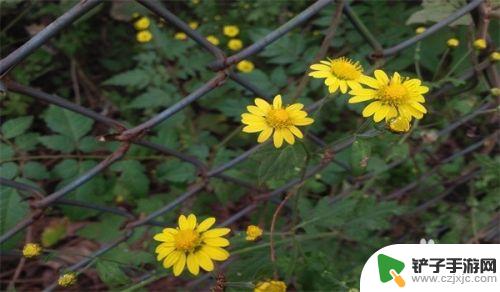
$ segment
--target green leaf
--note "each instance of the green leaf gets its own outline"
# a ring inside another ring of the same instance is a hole
[[[65,153],[69,153],[75,150],[75,144],[65,136],[61,135],[50,135],[52,136],[47,136],[39,137],[39,141],[45,146],[50,149],[58,151]]]
[[[130,281],[129,277],[123,272],[118,264],[110,261],[98,260],[96,265],[96,269],[99,276],[102,281],[109,286],[112,287],[129,283]]]
[[[6,232],[12,228],[24,218],[28,215],[29,208],[27,202],[22,201],[16,190],[12,188],[0,187],[0,234],[2,235]],[[19,233],[6,242],[5,242],[0,245],[0,249],[5,250],[14,248],[17,244],[22,235],[22,233]]]
[[[8,139],[13,138],[22,134],[30,127],[33,120],[33,116],[24,116],[26,117],[21,117],[9,120],[4,123],[1,128],[4,138]]]
[[[39,139],[38,139],[40,135],[37,133],[27,133],[17,136],[15,139],[15,144],[20,150],[29,151],[34,150],[39,142]]]
[[[40,180],[49,178],[48,172],[47,171],[44,165],[38,162],[32,161],[28,161],[23,167],[23,176],[27,178],[31,178],[33,179]]]
[[[150,88],[148,91],[138,96],[130,102],[127,108],[150,108],[161,107],[159,106],[165,107],[171,104],[174,99],[172,98],[173,92],[167,92],[161,89],[157,88]]]
[[[157,177],[160,182],[165,182],[167,181],[177,183],[190,182],[194,180],[196,171],[195,167],[191,164],[174,159],[165,162],[159,165],[157,169]]]
[[[77,231],[77,234],[83,237],[100,242],[109,242],[121,235],[120,227],[125,220],[122,216],[118,216],[106,214],[101,216],[99,222],[89,224],[83,228]]]
[[[3,178],[9,179],[13,179],[17,176],[18,172],[18,167],[16,163],[12,162],[6,162],[8,163],[4,163],[0,164],[0,173]]]
[[[54,106],[50,106],[48,110],[45,111],[44,115],[44,119],[50,129],[56,132],[69,138],[76,144],[81,137],[88,133],[91,129],[93,124],[93,120],[84,116],[62,108]]]
[[[414,13],[406,22],[406,24],[423,24],[428,22],[435,23],[440,21],[447,17],[451,14],[455,12],[462,7],[466,5],[466,0],[424,0],[422,4],[423,9]],[[471,19],[470,15],[466,14],[450,24],[450,26],[463,25],[468,25],[471,23]]]
[[[8,145],[3,143],[0,143],[0,160],[5,160],[13,157],[14,153],[14,151],[11,146]]]
[[[118,74],[110,78],[103,82],[104,86],[105,85],[130,86],[138,88],[144,88],[149,84],[150,80],[149,74],[145,70],[141,69],[133,69],[128,71]]]
[[[66,237],[67,231],[67,220],[63,219],[57,221],[44,229],[41,236],[41,242],[44,247],[50,247],[54,245],[62,239]]]
[[[258,175],[259,183],[262,183],[272,179],[285,179],[298,174],[296,170],[297,167],[302,167],[306,158],[306,154],[303,148],[299,144],[288,145],[281,149],[276,149],[271,146],[267,149],[262,151],[257,155],[257,159],[260,160],[260,165],[258,169]]]
[[[128,160],[126,161],[120,161],[112,165],[110,169],[114,171],[122,172],[116,183],[115,188],[119,191],[117,194],[115,190],[115,195],[129,195],[137,197],[143,197],[147,195],[149,190],[149,180],[145,173],[145,168],[139,161],[133,160]],[[123,194],[124,191],[128,192],[128,194]]]

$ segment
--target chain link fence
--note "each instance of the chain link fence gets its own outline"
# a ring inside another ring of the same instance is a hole
[[[304,176],[292,180],[278,188],[271,190],[258,188],[252,183],[224,174],[228,170],[245,160],[262,148],[263,144],[256,145],[228,162],[209,169],[205,164],[196,158],[151,142],[147,141],[148,131],[216,88],[224,85],[229,78],[255,94],[269,100],[270,96],[256,85],[249,82],[243,76],[232,71],[233,65],[244,59],[261,51],[284,35],[308,21],[328,5],[337,5],[338,17],[332,23],[332,34],[325,36],[326,50],[330,44],[334,34],[335,26],[339,24],[341,15],[345,16],[373,49],[371,58],[381,65],[386,57],[394,55],[433,34],[467,13],[474,13],[484,0],[474,0],[441,21],[431,26],[424,32],[389,48],[384,49],[346,1],[318,0],[299,14],[258,41],[250,45],[234,55],[226,56],[222,50],[208,42],[203,35],[192,29],[159,1],[151,0],[136,0],[141,4],[187,35],[205,50],[212,54],[215,60],[207,66],[215,72],[213,78],[178,102],[146,121],[132,128],[127,128],[122,122],[115,120],[62,98],[16,82],[9,79],[6,74],[63,29],[67,28],[75,21],[97,6],[103,4],[104,0],[83,0],[47,26],[20,47],[13,51],[0,61],[0,89],[4,92],[16,92],[46,103],[56,105],[90,118],[97,122],[110,128],[115,133],[97,138],[104,143],[111,141],[120,141],[120,147],[90,170],[55,192],[47,194],[42,190],[26,184],[0,177],[0,184],[17,189],[29,200],[31,210],[30,215],[19,222],[11,229],[0,236],[0,244],[32,224],[43,215],[45,209],[54,205],[69,205],[111,213],[128,218],[128,224],[122,229],[122,236],[98,249],[90,256],[66,269],[70,271],[78,271],[84,268],[96,258],[129,238],[137,227],[148,225],[155,226],[163,226],[156,218],[170,211],[180,204],[204,190],[210,179],[219,179],[248,189],[251,193],[256,194],[252,203],[237,212],[219,225],[228,226],[251,212],[264,202],[277,197],[319,172],[330,163],[337,163],[348,171],[349,167],[335,160],[335,154],[349,147],[355,139],[355,135],[336,141],[326,142],[311,134],[306,135],[317,147],[322,156],[320,163],[307,169]],[[166,205],[143,217],[118,208],[97,205],[63,198],[126,155],[132,144],[152,149],[164,155],[176,157],[195,166],[200,179],[188,187],[184,193]],[[479,72],[488,71],[490,87],[499,87],[496,69],[486,57],[481,62],[462,76],[462,80],[473,80]],[[447,134],[483,112],[496,106],[492,102],[483,104],[471,113],[456,120],[440,131],[439,135]],[[443,164],[480,148],[486,140],[496,138],[496,132],[482,140],[448,157],[436,165],[435,171]],[[399,199],[416,187],[422,179],[429,176],[433,172],[425,174],[419,179],[387,195],[385,199]],[[454,89],[453,85],[448,83],[428,95],[427,99],[433,99]],[[192,288],[210,277],[209,273],[188,284]],[[307,107],[309,112],[317,110],[323,103],[324,98]],[[473,170],[460,178],[462,182],[473,178],[478,170]],[[356,135],[358,137],[369,137],[379,134],[372,130]],[[376,174],[371,173],[355,179],[365,181]],[[418,212],[428,207],[433,202],[427,202],[414,211]],[[404,161],[397,161],[388,166],[393,169]],[[51,292],[57,285],[57,281],[45,289]],[[142,281],[154,275],[149,273],[137,280]],[[416,151],[424,151],[425,145]]]

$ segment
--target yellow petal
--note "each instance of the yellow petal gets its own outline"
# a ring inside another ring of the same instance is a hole
[[[349,80],[347,81],[346,81],[349,88],[353,89],[362,88],[359,82],[350,80]]]
[[[323,71],[313,71],[315,72],[311,72],[308,74],[310,77],[317,78],[327,78],[333,75],[329,72]]]
[[[345,80],[340,80],[339,83],[340,90],[343,94],[347,92],[347,84]]]
[[[303,126],[312,124],[315,121],[311,118],[307,118],[307,117],[305,118],[297,119],[295,120],[294,118],[293,123],[294,125]]]
[[[212,259],[218,261],[223,261],[227,259],[229,257],[229,253],[225,250],[221,248],[217,247],[207,246],[203,246],[201,249],[202,252],[206,254]]]
[[[331,67],[327,65],[319,64],[314,64],[310,66],[310,69],[315,70],[326,71],[330,71],[331,69]]]
[[[213,263],[209,256],[200,250],[196,252],[195,255],[198,261],[199,266],[205,270],[206,271],[211,271],[215,268],[214,267]]]
[[[372,115],[377,111],[379,110],[382,104],[378,101],[375,101],[371,103],[366,107],[365,107],[362,113],[363,117],[368,117]]]
[[[242,119],[242,121],[246,121],[250,123],[254,122],[259,123],[265,122],[265,118],[261,116],[257,116],[252,114],[245,113],[241,115]]]
[[[188,229],[193,230],[195,229],[197,221],[196,216],[194,214],[190,214],[187,218],[188,225]]]
[[[293,120],[296,119],[301,119],[306,117],[307,116],[307,112],[303,111],[296,111],[292,112],[288,112],[289,117]]]
[[[389,109],[386,115],[386,121],[388,121],[397,116],[398,114],[397,109],[395,107],[391,106],[389,106]]]
[[[328,87],[328,91],[333,94],[334,93],[338,90],[339,86],[340,85],[338,80],[336,79],[329,79],[334,81],[329,82]]]
[[[174,246],[170,247],[163,247],[159,248],[160,246],[156,249],[157,254],[158,253],[157,257],[157,261],[161,261],[162,259],[166,257],[172,252],[176,249],[175,248]]]
[[[296,103],[291,105],[286,108],[286,111],[300,111],[304,106],[305,105],[298,103]]]
[[[174,251],[167,256],[163,262],[163,267],[167,269],[174,265],[183,253],[179,251]]]
[[[166,250],[168,248],[176,246],[174,242],[171,243],[162,243],[157,246],[155,250],[156,253],[158,253],[162,251],[162,250]]]
[[[379,110],[376,111],[374,116],[374,120],[375,122],[379,122],[385,118],[386,116],[386,115],[390,109],[390,107],[385,105],[382,105]]]
[[[289,126],[288,128],[291,132],[293,134],[299,138],[303,138],[303,135],[301,131],[297,127],[293,126]]]
[[[176,234],[178,233],[178,230],[174,228],[165,228],[161,231],[165,233]]]
[[[211,246],[222,247],[224,247],[229,246],[230,242],[226,239],[221,237],[216,237],[214,238],[205,238],[203,241],[207,244]]]
[[[179,258],[175,264],[174,263],[173,270],[174,276],[179,276],[182,272],[184,269],[186,262],[186,257],[185,253],[181,253],[180,257]]]
[[[420,86],[417,90],[418,93],[420,94],[424,94],[428,92],[429,90],[429,88],[425,86]]]
[[[375,70],[374,73],[375,78],[376,78],[380,85],[381,84],[385,84],[385,85],[389,83],[389,79],[387,75],[384,71],[380,70]]]
[[[187,219],[184,215],[180,215],[178,219],[178,221],[179,229],[182,230],[188,229],[188,224]]]
[[[256,124],[254,125],[249,125],[243,128],[242,131],[248,133],[254,133],[259,132],[265,130],[269,128],[267,125],[263,124]]]
[[[401,84],[401,77],[399,73],[398,72],[394,72],[393,77],[392,75],[391,83],[394,84]]]
[[[194,275],[198,275],[199,271],[199,266],[197,258],[194,253],[189,253],[189,255],[187,257],[187,267],[190,272]]]
[[[276,95],[273,100],[273,108],[276,109],[280,109],[282,106],[282,99],[281,95]]]
[[[285,141],[291,145],[293,145],[295,141],[295,139],[293,135],[287,128],[282,128],[284,129],[280,129],[282,135]]]
[[[427,111],[425,107],[419,103],[417,102],[411,102],[410,105],[415,109],[423,113],[427,113]]]
[[[268,113],[266,112],[260,108],[256,106],[250,105],[251,106],[247,106],[247,111],[251,113],[258,116],[264,116]]]
[[[157,233],[153,238],[154,240],[164,242],[169,242],[174,241],[174,236],[170,233]]]
[[[364,75],[360,77],[359,81],[364,84],[369,86],[370,87],[374,89],[379,89],[379,83],[377,80],[377,79],[367,76]]]
[[[362,95],[358,96],[355,96],[351,97],[348,101],[348,103],[352,104],[355,103],[363,102],[366,101],[371,100],[375,97],[368,95]]]
[[[257,107],[258,107],[263,111],[267,112],[270,109],[271,105],[265,100],[261,98],[256,98],[254,101]]]
[[[203,233],[202,236],[203,240],[205,238],[211,238],[223,236],[227,234],[231,231],[229,228],[214,228]]]
[[[198,225],[197,230],[199,232],[203,232],[209,229],[216,221],[217,220],[213,217],[210,217],[204,220]]]
[[[269,127],[259,133],[259,135],[257,141],[258,143],[262,143],[268,140],[270,136],[271,136],[273,132],[273,128]]]
[[[273,135],[273,139],[274,145],[276,148],[280,148],[282,146],[283,142],[283,137],[280,131],[279,130],[275,130]]]

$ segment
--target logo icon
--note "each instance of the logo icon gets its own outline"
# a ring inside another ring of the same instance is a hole
[[[399,275],[405,266],[403,262],[383,254],[378,254],[378,267],[379,271],[380,281],[384,283],[388,282],[392,280],[401,288],[405,286],[405,280]]]

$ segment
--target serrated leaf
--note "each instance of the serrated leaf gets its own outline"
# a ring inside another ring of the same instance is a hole
[[[8,163],[4,163],[0,164],[0,173],[3,178],[9,179],[13,179],[17,176],[18,172],[18,167],[16,163],[12,162],[6,162]]]
[[[75,145],[68,137],[61,135],[53,135],[49,136],[45,136],[41,137],[38,138],[41,143],[48,148],[54,150],[59,151],[65,153],[69,153],[75,150]]]
[[[24,117],[21,117],[9,120],[4,123],[1,128],[4,138],[7,139],[13,138],[22,134],[30,127],[33,120],[33,116],[28,116]]]
[[[55,132],[67,137],[71,139],[75,143],[82,137],[86,134],[91,130],[93,124],[93,120],[89,118],[84,116],[62,108],[54,106],[50,106],[44,113],[44,119],[48,127]]]
[[[351,149],[351,167],[354,174],[358,175],[364,172],[367,168],[371,153],[371,144],[366,140],[361,139],[357,139],[357,140],[353,142]]]
[[[14,153],[14,151],[11,146],[3,143],[0,143],[0,160],[5,160],[13,157]]]
[[[129,277],[123,272],[118,264],[110,261],[98,260],[96,265],[96,269],[99,276],[101,280],[109,286],[112,287],[129,283],[130,281]]]
[[[27,178],[30,178],[38,180],[47,179],[49,176],[47,171],[44,165],[38,162],[34,161],[29,161],[24,164],[23,169],[23,176]]]
[[[110,78],[103,82],[104,85],[130,86],[139,88],[143,88],[149,84],[150,80],[149,74],[145,70],[141,69],[133,69],[128,71],[118,74]]]
[[[258,178],[260,183],[273,179],[284,179],[298,174],[295,167],[302,167],[305,160],[306,154],[303,148],[298,145],[288,145],[281,149],[277,149],[270,147],[262,151],[258,156],[263,158],[258,169]]]
[[[196,170],[194,166],[188,163],[177,160],[172,159],[165,162],[159,165],[157,169],[157,176],[159,181],[163,182],[167,181],[177,183],[190,182],[195,179],[195,172]]]
[[[159,106],[165,107],[170,105],[174,99],[171,92],[167,92],[161,89],[157,88],[150,88],[148,91],[140,95],[133,99],[127,107],[130,108],[148,108],[161,107]]]
[[[28,214],[29,207],[26,201],[22,201],[16,190],[12,188],[0,187],[0,235],[3,235],[4,233],[12,228]],[[3,250],[7,250],[15,247],[18,239],[22,236],[22,233],[19,233],[6,242],[2,243],[0,247]]]
[[[447,17],[451,14],[455,12],[462,7],[466,5],[466,0],[424,0],[422,4],[423,9],[414,13],[407,21],[406,24],[415,24],[413,23],[423,24],[428,22],[435,23],[440,21]],[[450,24],[450,26],[463,25],[469,25],[471,22],[471,18],[469,14],[466,14]]]

